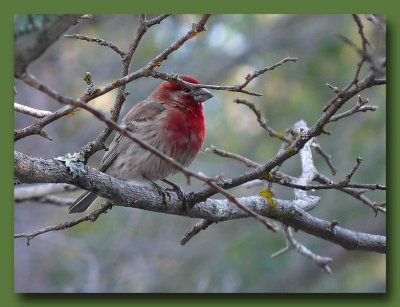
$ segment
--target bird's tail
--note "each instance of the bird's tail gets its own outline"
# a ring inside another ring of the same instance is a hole
[[[80,197],[75,200],[73,204],[69,207],[69,213],[75,213],[84,212],[92,203],[97,197],[97,195],[91,192],[87,191],[80,196]]]

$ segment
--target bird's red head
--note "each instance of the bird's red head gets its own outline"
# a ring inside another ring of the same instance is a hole
[[[200,88],[192,90],[177,83],[173,81],[163,81],[155,91],[149,96],[158,101],[163,103],[174,104],[179,104],[189,108],[195,108],[193,109],[201,108],[201,104],[213,96],[209,90],[205,89],[200,89]],[[192,76],[188,75],[179,75],[179,78],[189,83],[196,84],[200,84],[200,81]]]
[[[174,82],[165,81],[160,85],[165,89],[176,90],[180,90],[184,88],[179,84]],[[188,75],[179,75],[179,78],[189,83],[196,84],[200,84],[200,81],[195,78],[195,77]]]

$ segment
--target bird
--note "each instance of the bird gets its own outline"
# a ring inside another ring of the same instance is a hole
[[[212,93],[204,88],[193,88],[185,87],[173,80],[161,82],[150,94],[146,99],[137,103],[131,108],[123,119],[122,124],[135,136],[186,167],[190,165],[203,146],[205,135],[205,126],[203,110],[203,103],[213,97]],[[99,170],[111,176],[121,180],[128,181],[141,185],[147,181],[154,183],[160,179],[179,189],[180,188],[165,178],[178,172],[176,168],[143,148],[118,132],[109,146],[109,150],[103,156]],[[69,213],[84,212],[98,196],[94,192],[86,191],[68,208]],[[200,84],[199,80],[190,75],[177,75],[180,79],[192,84]]]

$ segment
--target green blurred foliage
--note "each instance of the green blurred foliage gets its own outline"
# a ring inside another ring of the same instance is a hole
[[[384,292],[386,288],[385,256],[366,252],[349,252],[340,247],[303,233],[295,233],[295,237],[316,253],[334,258],[332,275],[327,276],[311,261],[293,252],[271,259],[270,255],[285,246],[284,236],[266,231],[262,225],[250,219],[226,222],[211,226],[183,247],[179,245],[179,238],[196,222],[185,218],[117,207],[94,223],[86,223],[65,231],[46,234],[34,239],[28,248],[23,240],[15,241],[15,291],[20,292]],[[245,75],[257,69],[274,64],[286,56],[299,57],[299,63],[289,63],[254,80],[248,88],[262,93],[263,97],[249,97],[243,94],[215,91],[214,99],[205,105],[207,133],[205,147],[213,145],[240,154],[262,163],[275,156],[281,143],[267,136],[255,119],[255,115],[244,106],[233,103],[234,98],[245,98],[255,103],[275,130],[283,132],[302,117],[310,126],[321,116],[323,107],[334,94],[325,84],[329,83],[340,88],[352,80],[358,59],[357,54],[337,37],[338,32],[359,44],[357,29],[350,15],[219,15],[211,17],[207,31],[170,56],[160,70],[172,73],[191,73],[207,84],[232,85],[243,82]],[[354,182],[386,184],[386,97],[385,86],[365,91],[362,96],[379,107],[378,111],[358,114],[327,126],[332,136],[323,135],[318,139],[338,169],[336,180],[343,178],[354,164],[359,155],[365,160],[354,178]],[[31,66],[29,71],[60,93],[77,98],[85,91],[84,72],[90,71],[97,86],[102,86],[118,78],[120,71],[120,58],[108,48],[63,37]],[[16,142],[15,149],[34,156],[49,158],[76,151],[96,136],[104,126],[83,110],[49,125],[46,129],[53,142],[34,136]],[[337,191],[317,191],[322,203],[311,213],[326,220],[338,220],[341,226],[359,231],[385,234],[385,216],[375,215],[359,202]],[[199,17],[195,15],[178,15],[168,18],[145,35],[133,59],[132,70],[139,69],[188,30]],[[100,15],[71,29],[67,33],[76,32],[109,40],[126,49],[137,31],[137,16],[122,15]],[[34,203],[15,206],[15,232],[29,231],[71,219],[64,208]],[[201,153],[190,168],[210,176],[222,175],[228,178],[246,172],[246,167],[237,162],[218,157],[210,153]],[[17,102],[41,109],[54,110],[60,107],[48,98],[16,81]],[[136,102],[144,99],[159,80],[141,79],[127,85],[130,93],[122,114]],[[382,56],[385,52],[385,46],[374,26],[364,20],[367,34]],[[108,113],[115,97],[115,91],[95,100],[90,104]],[[183,176],[178,174],[171,179],[189,192],[201,189],[203,185],[193,180],[191,186],[186,185]],[[299,159],[295,157],[282,165],[282,170],[293,175],[299,174]],[[15,128],[22,128],[31,123],[32,118],[15,113]],[[232,189],[236,196],[257,194],[262,187]],[[276,197],[291,199],[294,195],[291,189],[275,187]],[[329,168],[318,155],[315,160],[319,172],[330,176]],[[385,200],[385,193],[375,192],[367,195],[378,201]],[[97,153],[88,164],[97,167],[103,153]],[[347,103],[343,111],[357,103],[353,100]]]

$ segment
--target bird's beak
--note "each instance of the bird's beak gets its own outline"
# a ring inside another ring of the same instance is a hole
[[[201,90],[196,91],[194,98],[197,103],[202,103],[213,97],[212,93],[208,90],[204,88],[199,89]]]

